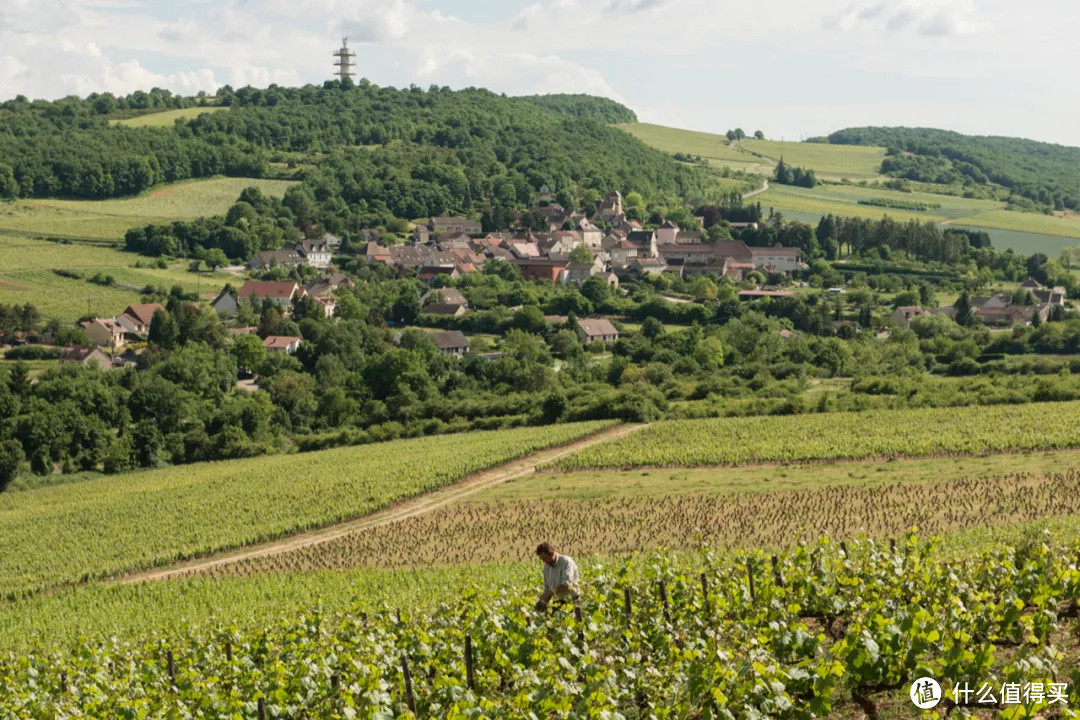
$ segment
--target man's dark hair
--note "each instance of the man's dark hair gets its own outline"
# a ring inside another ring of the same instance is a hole
[[[551,554],[555,552],[553,546],[548,542],[543,542],[537,546],[536,553],[538,555],[544,555]]]

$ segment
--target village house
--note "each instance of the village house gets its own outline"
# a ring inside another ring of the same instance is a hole
[[[535,195],[535,201],[537,205],[549,204],[553,201],[554,195],[548,185],[542,184]]]
[[[462,217],[432,217],[429,226],[430,231],[436,234],[445,233],[457,233],[478,234],[482,233],[482,225],[480,221]]]
[[[668,266],[662,258],[636,257],[629,263],[629,270],[640,276],[649,275],[658,275],[668,270]]]
[[[289,354],[294,353],[302,342],[302,338],[290,336],[269,336],[264,339],[264,345],[268,352],[283,352]]]
[[[593,224],[587,219],[582,219],[578,226],[583,241],[588,248],[595,252],[601,250],[602,244],[603,234],[599,228]]]
[[[304,264],[304,258],[294,249],[281,249],[283,250],[269,251],[271,250],[257,252],[247,263],[248,268],[254,270],[261,270],[269,268],[273,266],[295,266]]]
[[[800,248],[776,247],[750,247],[751,261],[756,268],[788,273],[802,268]]]
[[[129,333],[147,337],[155,313],[159,311],[165,311],[164,305],[158,303],[141,304],[129,305],[122,314],[117,316],[115,320]]]
[[[321,277],[305,286],[304,287],[305,294],[317,297],[323,297],[329,295],[341,287],[353,287],[355,283],[346,275],[340,273]]]
[[[932,312],[917,306],[898,306],[891,317],[899,326],[906,329],[910,327],[911,321],[918,317],[933,316]]]
[[[579,284],[583,282],[593,275],[604,273],[604,264],[598,257],[592,264],[586,263],[569,263],[561,279],[562,283],[572,283]]]
[[[90,366],[96,363],[99,368],[105,370],[112,369],[113,365],[110,356],[104,352],[99,347],[91,346],[71,346],[65,348],[59,357],[60,364],[76,364],[82,366]]]
[[[248,280],[243,285],[238,294],[239,299],[250,299],[254,301],[263,301],[267,300],[281,306],[289,305],[296,295],[301,297],[305,294],[303,289],[294,281],[262,281]]]
[[[421,312],[424,314],[449,317],[459,317],[467,313],[467,309],[465,305],[456,303],[431,303],[422,307]]]
[[[297,245],[297,252],[303,259],[305,264],[318,268],[324,268],[329,267],[332,261],[332,252],[330,247],[327,243],[305,240]]]
[[[250,280],[245,282],[238,293],[234,295],[233,291],[226,285],[209,305],[221,316],[231,316],[236,315],[239,308],[239,302],[244,299],[254,302],[260,302],[268,300],[282,307],[287,307],[295,295],[305,296],[305,290],[292,281],[258,281]]]
[[[619,332],[609,320],[602,318],[594,319],[577,319],[577,333],[581,341],[586,344],[593,342],[613,343],[619,338]]]
[[[431,289],[420,298],[421,305],[426,305],[430,303],[441,303],[458,304],[468,308],[467,298],[456,288],[448,287]]]
[[[452,264],[442,264],[438,265],[427,265],[419,269],[416,277],[423,282],[429,283],[437,277],[441,275],[453,279],[459,278],[462,274],[456,265]]]
[[[100,318],[90,321],[84,321],[79,324],[90,340],[95,346],[109,348],[113,350],[119,349],[125,344],[127,332],[122,325],[112,318]]]
[[[558,282],[561,274],[569,264],[567,260],[544,258],[537,258],[533,259],[517,259],[513,261],[519,268],[526,278],[546,280],[554,284]]]
[[[440,353],[447,355],[460,356],[464,355],[469,350],[470,346],[468,339],[460,331],[454,330],[435,333],[432,338],[436,345]]]

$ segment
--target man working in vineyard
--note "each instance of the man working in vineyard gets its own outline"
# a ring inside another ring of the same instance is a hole
[[[551,544],[543,541],[536,549],[536,554],[545,564],[543,569],[544,591],[536,604],[535,609],[539,611],[545,611],[552,597],[568,598],[576,603],[579,595],[578,582],[579,578],[577,566],[573,559],[565,555],[557,554]]]

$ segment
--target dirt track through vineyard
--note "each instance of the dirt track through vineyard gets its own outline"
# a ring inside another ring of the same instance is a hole
[[[215,554],[161,568],[143,571],[115,578],[114,582],[126,584],[161,580],[196,573],[214,567],[250,559],[274,555],[327,542],[360,530],[372,528],[429,513],[480,491],[533,473],[536,468],[593,445],[618,439],[648,426],[647,425],[619,425],[567,444],[541,451],[483,472],[475,473],[458,482],[433,492],[407,499],[371,514],[352,520],[254,545]]]

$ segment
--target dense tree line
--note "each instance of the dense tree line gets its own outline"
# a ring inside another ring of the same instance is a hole
[[[828,136],[829,143],[883,146],[890,149],[881,171],[900,177],[929,182],[946,183],[959,182],[973,184],[995,183],[1010,189],[1015,194],[1054,209],[1080,209],[1080,149],[1019,138],[971,136],[937,129],[892,127],[865,127],[841,130]]]
[[[815,172],[811,169],[790,166],[781,158],[775,169],[774,176],[774,180],[780,184],[811,188],[816,187],[817,183]]]
[[[551,94],[528,96],[517,98],[518,101],[538,106],[567,116],[588,118],[605,124],[628,123],[635,123],[638,119],[635,113],[625,106],[612,100],[581,94]]]

